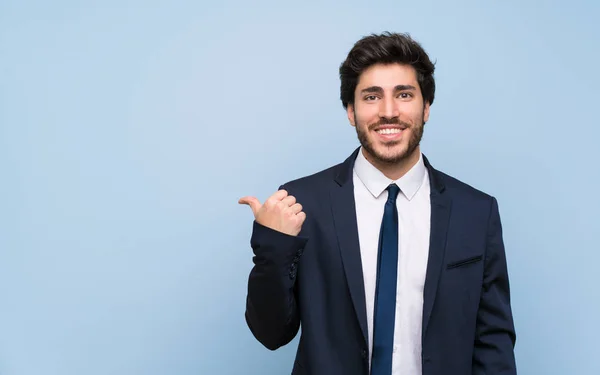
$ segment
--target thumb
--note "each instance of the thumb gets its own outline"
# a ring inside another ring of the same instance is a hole
[[[259,210],[262,206],[261,202],[256,198],[251,196],[247,196],[247,197],[240,198],[238,202],[240,204],[245,204],[249,206],[252,210],[254,215],[256,215]]]

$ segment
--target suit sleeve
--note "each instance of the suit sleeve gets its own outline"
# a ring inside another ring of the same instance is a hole
[[[510,292],[506,257],[502,233],[502,229],[497,200],[492,197],[491,210],[488,225],[487,242],[482,293],[477,318],[476,336],[473,357],[473,375],[516,375],[516,366],[514,352],[516,337],[510,301]]]
[[[299,331],[300,323],[295,288],[297,265],[308,239],[303,236],[292,236],[273,230],[254,221],[251,244],[254,253],[253,260],[254,264],[249,276],[245,317],[248,326],[255,338],[267,348],[271,350],[275,350],[291,341]]]

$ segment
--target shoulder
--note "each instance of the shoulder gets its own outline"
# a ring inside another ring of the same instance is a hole
[[[441,191],[449,195],[453,198],[480,201],[478,200],[489,201],[494,199],[492,195],[456,177],[446,173],[433,166],[427,156],[423,155],[425,165],[428,171],[430,182],[432,186],[432,190]]]
[[[489,217],[492,211],[498,211],[498,205],[496,197],[490,193],[474,186],[470,183],[429,166],[430,170],[430,177],[433,181],[433,184],[437,183],[442,187],[443,195],[449,196],[452,200],[453,209],[457,209],[463,212],[476,215],[483,219]]]
[[[455,177],[440,171],[436,171],[439,177],[441,178],[445,185],[445,187],[452,196],[463,199],[472,200],[480,200],[489,201],[494,197],[489,193],[479,189],[468,183]]]
[[[445,173],[436,170],[438,180],[443,181],[444,186],[444,190],[442,194],[448,196],[451,201],[452,217],[464,228],[468,228],[470,235],[475,235],[475,233],[488,233],[491,227],[497,227],[500,222],[500,213],[497,199],[493,195]]]

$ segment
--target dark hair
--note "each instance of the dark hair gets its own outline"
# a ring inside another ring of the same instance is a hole
[[[361,73],[372,65],[380,63],[385,64],[397,63],[410,65],[416,70],[417,78],[425,103],[433,104],[435,92],[435,83],[433,75],[435,69],[427,54],[418,42],[414,41],[408,34],[385,32],[379,35],[372,34],[361,39],[353,46],[346,59],[340,66],[339,71],[341,83],[340,98],[344,107],[354,103],[354,93]]]

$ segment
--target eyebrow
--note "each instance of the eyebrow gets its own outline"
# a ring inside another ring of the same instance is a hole
[[[372,86],[366,88],[362,90],[361,91],[362,94],[367,93],[383,93],[383,89],[381,87],[377,86]],[[417,90],[415,89],[417,88],[411,85],[398,85],[394,87],[394,91],[395,91]]]

